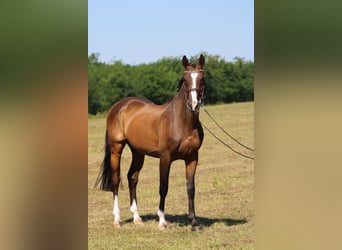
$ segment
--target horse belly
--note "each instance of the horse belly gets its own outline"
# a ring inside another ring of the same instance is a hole
[[[147,121],[137,119],[131,123],[130,128],[126,133],[127,140],[130,146],[142,153],[145,154],[156,157],[158,157],[158,147],[159,141],[157,132],[156,128],[154,128],[153,124],[151,124]]]

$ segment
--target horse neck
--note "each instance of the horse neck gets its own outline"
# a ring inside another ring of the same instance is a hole
[[[177,126],[180,126],[180,128],[191,130],[197,127],[197,126],[199,122],[199,112],[191,112],[187,106],[187,101],[185,97],[185,92],[183,88],[181,88],[181,89],[178,93],[173,99],[172,104],[172,115],[177,123]]]

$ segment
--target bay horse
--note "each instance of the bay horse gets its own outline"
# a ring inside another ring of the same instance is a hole
[[[114,205],[113,214],[115,227],[120,227],[120,214],[118,196],[120,177],[120,161],[123,148],[127,143],[132,153],[132,161],[127,175],[130,197],[130,210],[133,215],[133,223],[138,224],[144,224],[138,212],[136,193],[139,173],[143,165],[145,155],[160,158],[159,168],[160,184],[159,192],[160,196],[159,208],[157,212],[159,219],[158,227],[161,231],[167,229],[164,210],[166,197],[168,190],[168,183],[171,163],[175,160],[181,159],[185,161],[189,212],[188,218],[191,223],[193,232],[202,230],[195,215],[194,197],[195,193],[195,183],[194,178],[198,161],[198,151],[201,146],[204,135],[199,118],[199,109],[204,96],[205,84],[203,68],[205,61],[204,56],[201,54],[196,65],[190,65],[186,55],[182,59],[182,63],[185,69],[183,76],[179,82],[178,93],[167,102],[162,105],[157,105],[148,100],[134,97],[125,98],[112,106],[107,115],[107,123],[105,139],[105,156],[95,185],[101,181],[101,190],[113,192]]]

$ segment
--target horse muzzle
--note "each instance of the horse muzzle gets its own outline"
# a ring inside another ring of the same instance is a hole
[[[200,108],[201,104],[201,100],[196,101],[198,100],[196,99],[191,101],[189,100],[187,103],[187,107],[188,107],[190,111],[194,112],[198,112]]]
[[[190,111],[194,112],[198,112],[200,108],[202,100],[201,99],[201,94],[200,90],[196,88],[193,88],[186,92],[187,96],[187,107],[188,107]]]

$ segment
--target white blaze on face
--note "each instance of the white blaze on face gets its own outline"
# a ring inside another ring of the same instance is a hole
[[[193,90],[191,92],[191,97],[192,103],[191,101],[192,109],[192,110],[196,110],[195,109],[198,103],[197,96],[197,91]],[[198,73],[197,72],[193,72],[192,74],[191,72],[192,83],[192,87],[190,88],[195,89],[196,89],[196,82],[198,75]]]

